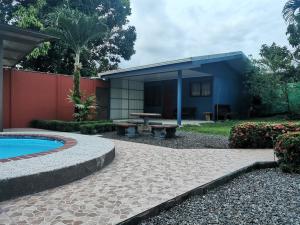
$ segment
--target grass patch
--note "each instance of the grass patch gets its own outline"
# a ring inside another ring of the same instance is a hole
[[[245,122],[261,122],[276,123],[289,122],[283,118],[279,117],[269,117],[267,118],[261,118],[245,120],[230,120],[221,122],[200,124],[201,125],[187,125],[183,126],[180,130],[189,132],[193,132],[207,134],[216,135],[220,135],[229,137],[231,128],[235,125]],[[295,122],[300,122],[298,121],[292,121]]]

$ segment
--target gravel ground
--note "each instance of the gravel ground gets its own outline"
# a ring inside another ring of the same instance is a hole
[[[259,224],[260,225],[300,225],[300,175],[285,174],[277,169],[268,169],[249,173],[223,186],[213,190],[202,196],[195,196],[181,204],[167,211],[140,224],[141,225],[200,225],[204,224],[233,225]]]
[[[228,138],[224,136],[213,135],[209,135],[197,133],[180,131],[177,131],[176,138],[162,140],[154,139],[150,133],[144,133],[139,136],[135,138],[129,138],[117,135],[115,132],[104,133],[102,136],[106,138],[122,140],[134,142],[147,144],[160,146],[178,149],[196,149],[207,148],[224,149],[228,148]]]

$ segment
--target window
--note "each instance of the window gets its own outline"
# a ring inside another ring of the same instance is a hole
[[[145,89],[145,105],[147,106],[154,107],[161,106],[162,98],[162,90],[161,86],[146,86]]]
[[[201,83],[201,96],[211,96],[211,81],[205,81]]]
[[[200,81],[195,82],[191,82],[190,87],[190,96],[195,97],[207,97],[211,96],[211,92],[212,84],[211,80],[205,80],[205,81],[198,82]]]
[[[201,96],[201,83],[199,82],[195,83],[191,83],[191,96]]]

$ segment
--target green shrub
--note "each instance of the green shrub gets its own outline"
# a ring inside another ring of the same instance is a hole
[[[291,172],[300,173],[300,132],[295,132],[293,133],[289,133],[281,135],[278,137],[275,145],[275,153],[279,160],[279,165],[281,169],[285,172]]]
[[[94,125],[90,124],[91,125],[81,125],[80,128],[80,133],[85,134],[96,134],[97,132]]]
[[[80,132],[83,134],[92,134],[108,132],[116,130],[115,129],[115,125],[111,123],[93,123],[95,124],[91,124],[81,125],[80,128]]]
[[[69,121],[51,120],[33,120],[30,125],[33,128],[45,129],[50,130],[66,132],[75,132],[80,131],[80,127],[81,125],[92,124],[96,124],[111,123],[113,122],[108,120],[90,121],[83,121],[79,122],[73,121]]]
[[[300,125],[296,123],[271,124],[267,123],[255,123],[247,122],[249,123],[244,123],[234,126],[231,130],[229,140],[229,147],[232,148],[273,148],[274,143],[279,135],[289,132],[300,131]]]

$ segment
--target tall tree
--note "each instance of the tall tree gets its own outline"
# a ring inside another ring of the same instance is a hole
[[[105,37],[107,28],[105,24],[94,15],[88,16],[77,10],[66,8],[61,8],[51,15],[53,25],[48,27],[46,31],[57,37],[67,46],[73,51],[74,67],[74,76],[73,99],[77,99],[78,101],[81,99],[80,88],[80,71],[81,67],[80,58],[82,52],[88,45],[92,41],[96,38],[102,37],[103,38]]]
[[[131,13],[130,2],[127,0],[47,0],[45,6],[38,10],[37,15],[37,19],[46,27],[52,26],[48,16],[58,8],[67,4],[72,9],[77,10],[87,15],[95,15],[101,19],[105,19],[105,23],[108,28],[108,35],[104,38],[99,37],[90,42],[86,48],[81,54],[82,69],[81,72],[83,76],[89,76],[94,75],[98,72],[117,68],[122,59],[127,60],[135,53],[134,46],[136,38],[135,28],[128,25],[128,17]],[[37,58],[31,58],[26,60],[21,64],[26,68],[40,71],[72,74],[73,65],[75,63],[70,50],[66,49],[66,46],[62,43],[52,43],[47,55],[41,55]],[[14,15],[17,10],[21,7],[28,9],[40,0],[13,0],[14,5],[5,2],[0,1],[0,5],[9,9],[0,12],[0,18],[5,14]],[[11,16],[5,16],[8,18],[3,22],[17,23],[16,16],[11,19]]]
[[[290,45],[294,48],[294,52],[293,54],[296,60],[299,61],[300,61],[300,15],[296,15],[294,18],[294,23],[289,24],[287,30],[288,42],[289,40]]]
[[[250,94],[254,99],[259,99],[264,107],[264,112],[273,113],[280,109],[280,112],[290,112],[289,100],[288,91],[288,82],[294,82],[299,81],[299,77],[295,66],[293,60],[293,56],[286,46],[282,47],[277,45],[274,42],[271,46],[263,45],[260,51],[260,59],[253,59],[249,69],[246,83]]]
[[[14,14],[13,12],[13,17],[15,20],[18,27],[41,31],[43,31],[44,27],[43,23],[39,20],[38,15],[39,11],[46,5],[46,0],[37,0],[34,4],[30,4],[29,7],[25,7],[21,5],[18,5],[18,9]],[[43,56],[47,54],[50,47],[50,43],[48,42],[44,42],[46,43],[43,43],[38,47],[33,50],[29,56],[27,56],[27,59],[35,59],[40,56]]]
[[[286,46],[281,47],[273,43],[273,44],[269,46],[265,44],[261,46],[260,54],[261,58],[257,61],[261,70],[265,71],[265,73],[271,73],[278,76],[281,76],[281,79],[288,80],[292,80],[294,77],[293,71],[294,67],[293,62],[293,56],[292,54]]]
[[[0,3],[0,23],[7,23],[11,18],[12,14],[14,10],[14,6],[13,4],[14,0],[1,0]]]
[[[300,1],[300,0],[288,0],[284,7],[283,12],[283,16],[286,21],[290,23],[293,23],[296,15],[299,15]]]

